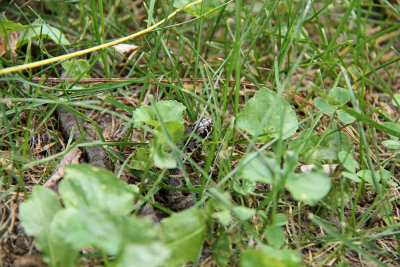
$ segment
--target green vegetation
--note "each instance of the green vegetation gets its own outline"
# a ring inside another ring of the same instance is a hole
[[[30,6],[1,2],[0,32],[4,45],[0,45],[0,112],[1,246],[4,264],[12,264],[30,251],[20,245],[24,235],[19,226],[31,236],[44,261],[51,266],[72,266],[85,263],[110,266],[173,266],[184,264],[230,266],[346,266],[399,264],[399,169],[400,129],[399,119],[400,93],[400,6],[394,1],[239,1],[207,0],[168,16],[193,0],[97,1],[33,1]],[[114,173],[82,163],[65,167],[65,174],[57,187],[57,194],[43,185],[57,169],[62,158],[75,147],[88,148],[93,146],[104,146],[116,169]],[[163,193],[172,187],[168,182],[168,170],[185,166],[185,180],[194,175],[200,182],[176,189],[195,198],[195,206],[181,212],[174,212],[168,207]],[[76,140],[63,138],[59,131],[57,107],[64,107],[92,128],[99,141]],[[183,154],[185,126],[205,116],[213,118],[213,131],[193,157]],[[89,52],[84,51],[147,29],[164,19],[158,27],[125,42],[130,47],[109,47]],[[145,205],[152,206],[161,220],[158,224],[138,214]],[[45,64],[39,61],[81,51],[80,55]],[[7,69],[21,64],[19,71]],[[36,66],[26,67],[36,61]]]

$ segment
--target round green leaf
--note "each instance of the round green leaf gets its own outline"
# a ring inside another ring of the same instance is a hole
[[[381,176],[382,180],[388,180],[392,177],[392,173],[390,171],[383,169],[379,171],[378,170],[378,174]]]
[[[156,103],[156,106],[158,110],[161,115],[164,122],[173,121],[175,121],[183,125],[184,123],[183,117],[182,113],[186,108],[183,104],[174,100],[164,100],[166,101],[161,101]]]
[[[314,105],[322,112],[328,114],[333,114],[333,113],[335,110],[335,108],[331,107],[330,104],[323,99],[318,97],[314,101]]]
[[[338,154],[339,159],[344,168],[350,172],[355,173],[356,169],[360,168],[359,167],[359,165],[357,161],[353,158],[353,155],[349,152],[344,151],[340,151]]]
[[[184,133],[184,129],[183,124],[181,124],[176,121],[171,121],[164,123],[164,125],[172,142],[174,143],[178,143],[183,140]],[[159,145],[165,146],[168,142],[167,143],[168,137],[164,134],[166,133],[162,130],[161,125],[160,125],[155,128],[158,134],[156,137],[157,141]]]
[[[171,252],[169,259],[165,262],[165,266],[176,266],[191,261],[195,261],[202,247],[204,240],[206,229],[206,223],[202,211],[196,208],[192,208],[179,213],[174,213],[171,217],[167,218],[162,221],[162,231],[164,236],[165,244]]]
[[[301,256],[296,251],[287,249],[277,249],[271,246],[263,245],[261,247],[261,251],[266,254],[271,256],[281,261],[288,261],[288,262],[300,264],[302,260]],[[300,266],[298,265],[287,265],[290,266]]]
[[[170,251],[161,243],[152,242],[154,243],[134,244],[128,245],[124,250],[121,261],[121,266],[132,266],[132,263],[134,263],[134,266],[141,267],[153,267],[162,266],[164,261],[169,257]]]
[[[373,185],[374,184],[373,179],[373,175],[372,171],[368,170],[360,170],[357,174],[360,178]],[[375,173],[374,172],[374,176],[375,178],[377,183],[381,182],[380,181],[381,176],[379,174]]]
[[[331,187],[331,182],[329,178],[325,173],[321,172],[310,172],[306,173],[294,174],[289,177],[285,185],[286,188],[290,191],[292,195],[296,200],[303,201],[308,204],[313,204],[321,199],[326,196],[329,191]]]
[[[256,212],[254,209],[252,209],[242,206],[236,206],[232,208],[232,209],[234,213],[239,219],[241,221],[245,221],[251,218]]]
[[[150,125],[155,126],[159,125],[155,118],[155,113],[152,107],[148,106],[142,106],[138,108],[133,112],[133,118],[136,126],[140,125],[140,123],[145,123]]]
[[[280,250],[272,248],[265,252],[263,247],[262,251],[261,251],[253,248],[248,248],[242,252],[240,260],[240,267],[252,267],[256,266],[275,267],[301,267],[301,257],[297,255],[296,251],[286,250]],[[292,258],[296,258],[296,261],[292,260]]]
[[[282,227],[276,226],[271,226],[267,228],[266,235],[268,242],[271,246],[279,249],[280,248],[281,248],[285,241],[285,235],[283,230]]]
[[[346,124],[348,124],[353,123],[356,119],[356,118],[350,115],[346,112],[342,110],[338,110],[337,112],[338,114],[339,120]]]
[[[89,246],[99,248],[111,255],[119,255],[126,245],[133,244],[143,245],[160,242],[160,236],[159,229],[148,220],[143,218],[139,218],[132,216],[130,217],[112,214],[108,212],[91,207],[82,207],[77,209],[68,208],[59,213],[52,226],[62,232],[64,240],[67,244],[71,244],[76,250],[81,250]]]
[[[346,103],[351,100],[349,99],[351,98],[349,90],[339,87],[334,87],[334,88],[330,90],[329,95],[330,96],[334,98],[339,102],[343,104],[347,104]]]
[[[256,188],[256,182],[245,179],[246,180],[243,180],[241,184],[239,184],[234,181],[233,182],[233,189],[238,193],[243,195],[247,195],[253,192]]]
[[[177,164],[176,160],[175,159],[170,153],[163,151],[161,146],[159,146],[154,149],[152,149],[153,151],[153,157],[154,163],[158,168],[167,169],[172,169],[176,168]]]
[[[232,218],[231,214],[229,210],[224,210],[222,211],[213,212],[212,214],[212,217],[219,221],[222,225],[227,226],[232,222]]]
[[[133,205],[133,201],[134,195],[130,188],[127,184],[120,180],[110,171],[103,169],[95,168],[87,164],[78,164],[76,165],[70,165],[66,167],[66,173],[64,179],[60,182],[59,191],[62,197],[65,206],[75,208],[85,206],[96,208],[100,210],[106,210],[113,214],[127,215],[131,212]]]
[[[278,137],[282,134],[282,138],[285,139],[289,138],[296,133],[298,126],[298,120],[295,113],[287,102],[278,94],[268,89],[264,89],[257,92],[252,99],[248,101],[239,114],[237,118],[237,126],[241,129],[255,136],[264,135],[271,137]],[[261,140],[267,140],[264,136]]]
[[[342,175],[347,178],[353,180],[353,181],[358,183],[362,181],[357,174],[348,172],[342,172]]]
[[[51,252],[52,240],[50,228],[50,224],[57,212],[61,210],[61,204],[56,194],[50,189],[40,186],[35,186],[30,197],[27,201],[20,204],[19,211],[19,218],[22,226],[23,226],[26,233],[35,237],[35,243],[38,249],[48,256]]]
[[[238,174],[238,178],[239,177],[250,182],[257,182],[257,181],[265,183],[273,183],[273,175],[274,171],[277,166],[275,160],[271,158],[268,154],[262,153],[252,152],[243,157],[239,165],[241,169]]]
[[[80,76],[83,72],[88,70],[90,68],[89,64],[86,60],[80,59],[78,60],[75,59],[71,60],[67,60],[62,62],[61,64],[62,68],[66,71],[71,78],[76,78]],[[87,73],[81,78],[90,78],[90,77]]]
[[[182,112],[187,108],[181,103],[174,100],[166,100],[164,101],[160,101],[156,103],[156,107],[161,116],[164,123],[174,121],[182,125],[184,124]],[[150,106],[141,106],[134,111],[133,116],[135,124],[144,123],[154,126],[160,125],[159,118],[156,118],[154,107]]]
[[[288,222],[288,220],[287,215],[279,213],[277,214],[275,214],[273,218],[273,222],[275,226],[283,226],[287,224]]]

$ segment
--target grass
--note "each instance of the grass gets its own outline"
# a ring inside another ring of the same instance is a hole
[[[64,105],[93,124],[117,167],[121,168],[119,175],[131,177],[126,159],[134,157],[132,153],[139,147],[145,148],[147,139],[132,127],[132,111],[142,105],[150,105],[151,96],[157,101],[175,99],[186,107],[185,119],[192,122],[205,113],[214,119],[213,134],[205,144],[204,166],[191,162],[203,178],[199,208],[210,199],[222,200],[229,207],[240,206],[247,207],[262,213],[242,222],[233,211],[234,220],[226,226],[216,220],[210,222],[206,245],[196,264],[207,262],[238,265],[248,247],[259,247],[263,244],[274,245],[270,229],[274,229],[277,214],[283,214],[288,222],[281,224],[286,233],[283,248],[294,250],[301,254],[304,265],[395,265],[399,263],[398,174],[398,150],[391,150],[382,145],[382,141],[390,139],[390,135],[400,137],[398,103],[392,102],[399,86],[400,12],[398,6],[385,1],[320,1],[218,1],[218,7],[211,13],[197,18],[182,12],[155,30],[127,42],[141,47],[129,62],[111,47],[82,56],[88,63],[80,72],[94,78],[130,78],[102,83],[67,83],[44,84],[46,77],[60,77],[63,70],[60,62],[1,76],[0,160],[2,215],[1,231],[3,251],[11,253],[3,259],[5,265],[14,260],[18,204],[27,197],[34,186],[43,183],[49,178],[70,145],[91,146],[96,143],[70,144],[60,136],[55,112],[57,105]],[[170,1],[90,1],[62,3],[34,2],[31,7],[16,3],[2,3],[8,20],[27,25],[39,17],[66,35],[72,45],[62,46],[43,38],[17,49],[15,58],[9,53],[0,58],[2,68],[39,61],[74,51],[80,51],[139,32],[165,18],[175,10]],[[252,152],[265,150],[271,152],[281,168],[287,163],[289,149],[299,156],[298,167],[309,164],[329,164],[333,170],[330,174],[331,189],[328,195],[312,206],[297,200],[282,187],[258,183],[254,191],[250,182],[236,180],[239,162]],[[244,106],[262,87],[270,88],[285,98],[295,111],[299,121],[297,133],[290,139],[275,138],[262,141],[237,126],[238,115]],[[144,200],[165,211],[155,196],[160,187],[167,186],[158,169],[146,169],[155,180],[140,180],[139,186]],[[357,170],[372,171],[371,181],[355,182],[342,174],[348,171],[336,155],[347,147],[358,163]],[[337,111],[326,117],[313,105],[319,97]],[[329,92],[336,87],[344,88],[350,95],[350,101],[343,104]],[[303,143],[312,142],[312,148],[294,147],[289,141],[298,138],[302,133],[304,137]],[[339,114],[343,110],[357,119],[346,125]],[[111,116],[114,126],[105,131],[101,117]],[[390,179],[379,179],[382,168],[390,172]],[[42,78],[41,82],[32,82],[33,76]],[[83,112],[94,109],[90,118]],[[208,6],[201,6],[198,11],[206,12]],[[220,192],[230,192],[228,198]]]

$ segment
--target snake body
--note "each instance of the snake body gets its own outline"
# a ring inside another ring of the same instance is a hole
[[[81,133],[79,129],[84,129],[85,132],[94,132],[94,130],[90,131],[87,127],[84,127],[84,123],[82,119],[78,116],[74,116],[74,114],[68,110],[60,106],[57,109],[59,120],[60,129],[64,137],[68,140],[70,137],[73,128],[75,129],[74,134],[72,140],[74,142],[80,138],[81,138]],[[86,161],[95,167],[104,168],[109,170],[113,170],[113,166],[109,157],[103,146],[89,146],[85,148],[84,154]],[[85,142],[90,142],[97,141],[96,134],[87,134],[84,139]]]
[[[184,156],[180,156],[182,161],[184,163],[188,157],[191,157],[194,152],[200,147],[203,141],[207,138],[210,133],[212,129],[213,125],[212,118],[206,117],[197,121],[188,127],[185,131],[185,136],[190,135],[188,140],[185,141],[185,145],[186,144],[182,150]],[[193,196],[189,194],[179,190],[168,189],[166,194],[167,198],[170,208],[176,211],[180,211],[188,208],[194,205],[194,201]],[[184,172],[179,165],[177,168],[173,169],[169,178],[169,185],[170,185],[176,188],[180,188],[184,187],[186,183],[184,175]]]
[[[213,125],[212,119],[208,117],[205,117],[188,126],[185,130],[185,136],[190,136],[184,143],[182,150],[183,155],[181,157],[182,162],[185,163],[186,159],[191,156],[201,145],[211,132]],[[57,110],[58,114],[60,129],[66,139],[69,139],[73,128],[75,128],[73,139],[74,142],[81,137],[80,129],[84,128],[84,130],[90,133],[83,139],[87,142],[95,141],[97,138],[93,131],[91,131],[85,127],[83,121],[68,110],[60,106]],[[84,154],[87,162],[96,167],[104,168],[109,170],[113,170],[113,167],[106,151],[102,146],[89,146],[85,148]],[[166,196],[169,206],[172,210],[179,211],[188,208],[194,205],[193,197],[188,193],[171,189],[167,189]],[[169,185],[176,188],[183,188],[186,183],[183,171],[179,166],[171,171],[171,175],[169,177]],[[148,206],[152,209],[151,205]]]

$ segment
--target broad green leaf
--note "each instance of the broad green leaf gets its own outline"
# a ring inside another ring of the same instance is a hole
[[[287,224],[288,222],[288,220],[287,215],[279,213],[277,214],[275,214],[273,218],[273,224],[276,226],[283,226]]]
[[[378,172],[378,173],[381,177],[383,180],[388,180],[392,177],[392,173],[390,171],[383,169],[379,171]]]
[[[286,182],[285,187],[290,191],[292,195],[296,200],[303,201],[308,204],[313,204],[321,199],[326,196],[329,191],[331,187],[331,182],[329,177],[325,173],[321,172],[310,172],[306,173],[293,174],[289,177]]]
[[[342,175],[347,178],[353,180],[353,181],[358,183],[362,181],[357,174],[348,172],[342,172]]]
[[[219,6],[222,2],[219,0],[207,0],[202,2],[204,2],[204,13],[208,12]],[[202,16],[201,15],[202,3],[200,3],[185,9],[184,11],[196,17]],[[178,9],[182,8],[191,3],[197,1],[195,0],[174,0],[173,3],[173,7],[177,9]],[[210,16],[215,13],[213,11],[212,13],[207,15],[207,17],[211,17]]]
[[[291,150],[287,150],[284,156],[284,167],[283,169],[284,173],[290,173],[294,172],[297,168],[299,163],[299,154]]]
[[[386,122],[382,123],[382,125],[388,128],[390,128],[396,131],[400,132],[400,125],[399,123],[391,122]],[[399,138],[395,136],[389,135],[393,140],[398,140]]]
[[[359,177],[364,180],[370,184],[374,185],[372,171],[368,170],[359,170],[361,171],[357,172],[358,177]],[[381,177],[378,173],[374,173],[375,178],[377,183],[379,183],[381,178]]]
[[[156,107],[158,111],[161,115],[164,123],[168,122],[173,121],[177,122],[182,125],[184,124],[182,113],[187,108],[183,104],[174,100],[163,100],[165,101],[160,101],[156,103]],[[134,111],[133,116],[135,124],[144,123],[154,126],[160,126],[159,117],[156,121],[156,113],[153,106],[141,106]]]
[[[6,20],[8,19],[2,19],[4,20],[0,20],[0,34],[6,36],[12,32],[16,31],[20,31],[36,27],[39,27],[39,25],[33,25],[35,24],[27,25],[23,25],[19,23],[16,23],[12,21]]]
[[[240,194],[245,195],[247,195],[253,192],[256,188],[256,182],[245,179],[246,180],[243,180],[241,184],[239,184],[235,181],[232,181],[233,185],[233,189]]]
[[[282,228],[283,227],[275,226],[271,226],[267,228],[266,233],[266,237],[269,244],[273,247],[278,249],[282,247],[285,241],[285,234]]]
[[[330,191],[326,198],[324,198],[324,203],[328,203],[328,205],[332,205],[335,206],[339,203],[345,206],[346,205],[353,199],[353,192],[350,192],[350,187],[343,187],[342,189],[339,183],[333,183],[332,185],[335,189]],[[357,178],[361,181],[358,177]]]
[[[133,205],[133,193],[128,185],[119,179],[110,171],[93,167],[87,164],[81,164],[77,165],[71,165],[66,167],[66,173],[64,179],[60,182],[59,191],[63,199],[64,206],[75,208],[87,206],[96,209],[108,211],[112,214],[122,215],[126,215],[131,212]]]
[[[386,141],[382,141],[382,145],[389,149],[398,150],[400,149],[400,141],[394,140],[384,140]]]
[[[184,131],[183,123],[184,124],[182,112],[186,109],[184,105],[176,101],[160,101],[155,104],[155,107],[151,106],[143,106],[136,109],[133,114],[135,126],[139,128],[141,123],[145,123],[155,127],[155,136],[150,145],[152,157],[155,165],[160,168],[167,168],[169,169],[176,168],[176,161],[170,152],[171,150],[170,143],[178,143],[183,139]],[[161,117],[161,118],[156,118],[156,108]],[[159,123],[162,118],[163,123]],[[163,129],[165,126],[166,132]],[[167,131],[168,137],[166,134]]]
[[[261,182],[270,184],[274,182],[274,173],[278,167],[274,159],[267,154],[263,153],[251,152],[241,159],[239,166],[243,166],[239,172],[238,177],[251,182]]]
[[[71,245],[76,250],[81,250],[94,245],[99,248],[112,255],[116,255],[121,249],[122,238],[118,231],[121,224],[121,216],[111,216],[108,214],[97,209],[92,209],[89,207],[81,207],[76,209],[72,208],[68,208],[58,213],[53,223],[53,228],[61,230],[64,234],[64,243]]]
[[[240,221],[245,221],[250,219],[256,212],[254,209],[249,208],[242,206],[236,206],[232,208],[233,213],[238,217]]]
[[[278,250],[271,250],[266,252],[252,248],[248,248],[241,253],[240,264],[241,267],[253,267],[257,266],[270,267],[298,267],[303,266],[299,262],[293,261],[288,258],[283,259],[279,260],[276,253],[285,254]],[[285,253],[288,254],[290,253]]]
[[[339,159],[344,168],[350,172],[355,173],[359,166],[358,162],[354,159],[352,153],[345,151],[340,151],[338,154]]]
[[[227,226],[231,224],[233,220],[232,219],[231,211],[229,207],[233,206],[229,193],[225,192],[221,192],[220,190],[214,188],[210,188],[210,193],[214,196],[208,200],[206,208],[207,216],[210,216],[215,219],[220,223],[225,226]]]
[[[56,43],[62,45],[70,45],[69,41],[65,38],[64,34],[58,29],[54,27],[50,26],[42,20],[38,18],[31,24],[36,25],[40,25],[37,27],[28,29],[21,31],[18,42],[17,46],[20,47],[27,43],[30,40],[46,39],[50,39]]]
[[[267,137],[278,137],[282,134],[282,138],[285,139],[289,138],[296,133],[298,126],[298,120],[295,113],[287,102],[278,94],[268,89],[264,89],[257,92],[252,99],[248,101],[239,114],[237,118],[237,126],[241,129],[255,136],[267,135]],[[266,140],[269,138],[261,137],[261,140]]]
[[[392,101],[394,106],[399,107],[400,107],[400,94],[394,94],[394,99]]]
[[[171,217],[167,218],[162,221],[162,230],[164,237],[166,246],[171,250],[171,254],[169,258],[165,263],[166,266],[174,266],[186,263],[187,262],[196,260],[197,257],[202,247],[204,240],[206,228],[205,218],[201,210],[196,208],[192,208],[179,213],[174,213]]]
[[[315,149],[317,144],[320,143],[319,140],[322,137],[315,132],[311,132],[311,134],[308,130],[301,132],[298,137],[288,143],[291,150],[298,151],[299,151],[301,156],[307,155],[308,154],[310,150]]]
[[[335,110],[330,104],[323,99],[318,97],[314,101],[314,105],[322,112],[326,114],[332,115]]]
[[[261,250],[268,255],[270,255],[280,261],[284,261],[286,260],[290,262],[300,264],[302,260],[300,254],[293,250],[285,249],[277,249],[273,247],[265,245],[261,245]],[[294,265],[297,266],[301,266],[299,265]]]
[[[390,179],[392,175],[391,172],[388,171],[384,169],[374,172],[374,173],[376,180],[378,183],[382,180],[388,180]],[[361,171],[357,172],[357,176],[358,176],[370,184],[374,185],[373,180],[373,175],[372,177],[373,172],[370,170],[359,170]]]
[[[55,264],[49,264],[55,266],[61,266],[65,267],[70,266],[76,266],[76,261],[79,256],[79,250],[74,249],[71,245],[64,242],[65,233],[58,228],[53,226],[56,226],[52,223],[56,220],[59,213],[56,213],[55,217],[51,223],[50,228],[51,240],[52,240],[51,244],[52,251],[56,252],[55,253],[54,260],[51,261]]]
[[[224,191],[223,192],[220,188],[218,189],[213,187],[209,187],[209,192],[212,196],[207,203],[207,212],[208,210],[207,216],[211,214],[216,210],[228,210],[230,211],[229,207],[233,207],[233,205],[230,194],[228,192]]]
[[[44,260],[49,264],[55,266],[73,266],[78,254],[68,246],[65,245],[51,226],[53,219],[57,217],[62,208],[57,195],[49,189],[41,186],[36,186],[33,190],[30,198],[25,202],[21,203],[19,210],[19,219],[26,233],[35,237],[35,245],[44,254]]]
[[[183,117],[182,114],[183,112],[186,108],[183,104],[174,100],[166,100],[164,101],[160,101],[156,103],[156,106],[161,115],[164,122],[175,121],[183,125],[184,123]]]
[[[94,247],[99,248],[111,255],[119,255],[127,245],[134,244],[146,246],[154,242],[159,243],[159,229],[149,221],[143,218],[139,218],[132,216],[130,217],[112,214],[108,212],[89,207],[82,207],[77,209],[68,208],[58,213],[54,223],[54,228],[59,229],[63,234],[64,242],[71,245],[77,250],[81,250],[87,247]]]
[[[319,140],[323,138],[314,131],[309,137],[306,131],[299,135],[299,137],[290,142],[289,145],[291,150],[295,150],[301,149],[300,154],[305,164],[311,164],[325,160],[338,160],[338,152],[343,150],[348,151],[352,149],[349,141],[349,137],[345,133],[341,132],[325,135],[323,141]]]
[[[152,126],[157,126],[160,124],[159,123],[156,119],[155,112],[151,106],[142,106],[138,108],[133,112],[133,117],[135,124],[136,127],[139,127],[140,123],[144,123],[148,124]]]
[[[147,244],[133,244],[127,245],[121,257],[121,266],[131,266],[133,265],[139,267],[153,267],[162,266],[164,262],[169,256],[169,251],[162,243],[158,242],[154,242]]]
[[[78,60],[74,59],[72,60],[68,60],[64,61],[61,63],[62,67],[68,74],[71,78],[76,78],[80,76],[83,72],[87,71],[89,67],[89,63],[85,60],[81,59]],[[87,73],[83,75],[82,78],[90,78],[90,77]]]
[[[54,192],[47,188],[40,186],[36,186],[33,190],[30,198],[26,201],[21,204],[19,209],[21,225],[24,227],[26,233],[29,235],[35,236],[38,248],[41,250],[47,246],[50,239],[49,234],[49,226],[55,214],[61,209],[61,205],[57,196]]]
[[[334,87],[334,88],[330,90],[329,95],[330,96],[334,98],[339,102],[343,104],[347,104],[346,103],[351,100],[349,99],[351,98],[349,90],[339,87]]]
[[[151,164],[152,161],[151,160],[149,155],[149,151],[145,149],[141,148],[134,150],[134,155],[132,160],[129,165],[131,169],[143,170],[147,169]]]
[[[152,152],[154,163],[158,168],[167,169],[173,169],[177,167],[177,163],[175,159],[170,153],[163,151],[161,146],[160,145],[156,145],[156,147],[153,147],[152,145]]]
[[[218,222],[225,226],[227,226],[231,224],[232,222],[232,216],[230,211],[228,210],[223,210],[221,211],[217,211],[212,213],[212,217],[217,220],[218,220]]]
[[[245,194],[249,194],[255,191],[256,189],[256,184],[257,186],[256,182],[247,180],[243,180],[242,185],[243,191],[244,189]]]
[[[273,263],[275,265],[273,266],[278,266],[279,262],[273,258],[268,256],[264,253],[261,251],[257,250],[253,248],[248,248],[242,252],[240,261],[240,265],[241,267],[245,267],[264,266],[262,267],[268,266],[272,266]]]
[[[346,112],[342,110],[338,110],[337,112],[339,120],[344,123],[346,124],[350,124],[354,122],[356,119],[356,118],[350,115]]]
[[[181,124],[176,121],[169,121],[164,124],[167,131],[172,142],[175,143],[179,143],[183,139],[184,133],[184,129],[183,124]],[[163,130],[162,131],[161,126],[157,126],[155,130],[159,133],[156,137],[157,143],[165,147],[167,146],[167,142],[168,138],[165,134]]]

